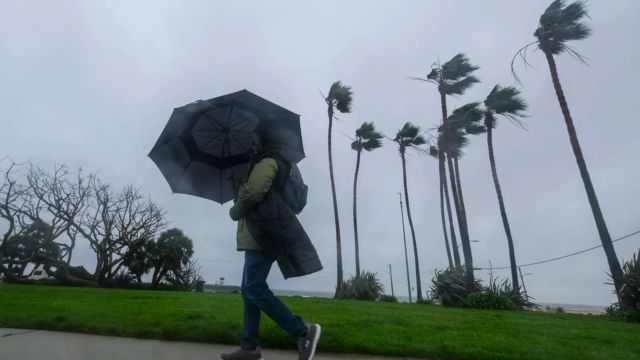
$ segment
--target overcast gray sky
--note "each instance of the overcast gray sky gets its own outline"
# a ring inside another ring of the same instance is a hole
[[[308,206],[300,217],[326,266],[322,273],[284,281],[276,267],[270,276],[272,288],[333,291],[336,277],[335,240],[326,149],[326,106],[318,91],[326,92],[333,81],[340,80],[354,89],[353,113],[341,115],[334,128],[334,160],[342,229],[345,277],[355,273],[351,200],[355,154],[348,138],[363,121],[371,121],[390,137],[408,120],[428,130],[440,122],[440,101],[435,87],[407,79],[411,76],[425,76],[436,59],[445,61],[462,51],[480,68],[477,74],[481,81],[460,98],[449,98],[449,109],[484,98],[495,84],[515,85],[509,69],[512,56],[522,46],[532,41],[538,18],[551,1],[230,1],[0,1],[0,158],[8,154],[18,161],[30,161],[48,168],[60,163],[94,172],[117,187],[134,184],[167,210],[171,225],[181,228],[194,240],[195,254],[209,283],[223,275],[231,285],[240,283],[242,254],[235,251],[235,224],[228,218],[228,206],[190,196],[174,194],[147,155],[175,107],[246,88],[301,115],[307,157],[299,164],[310,189]],[[640,229],[640,176],[637,112],[628,110],[638,104],[640,1],[589,1],[593,37],[572,45],[591,60],[588,67],[565,55],[557,59],[559,72],[600,202],[613,239]],[[600,244],[597,233],[543,55],[534,51],[528,59],[538,70],[517,65],[529,107],[526,132],[501,119],[495,135],[496,160],[520,264],[550,258]],[[387,141],[383,148],[363,155],[359,188],[361,265],[377,273],[389,291],[388,263],[393,266],[396,294],[407,293],[398,194],[402,189],[400,160],[395,145]],[[460,165],[470,230],[476,267],[508,265],[508,252],[490,172],[485,136],[473,138]],[[604,305],[614,301],[604,252],[600,249],[569,259],[523,269],[528,292],[539,301]],[[408,155],[408,177],[423,283],[447,264],[440,224],[437,161],[420,154]],[[620,259],[629,259],[640,246],[640,236],[619,242],[615,247]],[[86,244],[74,254],[73,263],[93,268],[94,257]],[[508,270],[496,274],[509,277]]]

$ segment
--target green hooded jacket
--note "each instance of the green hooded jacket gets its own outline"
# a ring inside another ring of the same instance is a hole
[[[238,221],[237,235],[236,239],[238,251],[253,250],[262,250],[262,248],[249,231],[246,225],[245,215],[250,209],[263,199],[271,187],[277,175],[278,169],[277,161],[272,158],[265,158],[255,164],[247,179],[239,187],[238,194],[233,206],[230,210],[230,215],[232,219]]]

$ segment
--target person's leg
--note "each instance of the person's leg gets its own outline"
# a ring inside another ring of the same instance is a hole
[[[266,281],[268,275],[275,258],[266,252],[254,251],[245,251],[245,264],[242,291],[245,301],[245,305],[249,300],[256,308],[249,308],[251,317],[255,315],[254,309],[257,308],[258,318],[260,310],[266,314],[283,329],[292,336],[296,337],[300,337],[304,335],[306,330],[303,320],[298,316],[293,314],[287,306],[271,292]],[[253,321],[250,325],[255,324],[255,319],[249,319]],[[258,328],[254,328],[250,328],[251,332]]]
[[[244,324],[243,335],[240,347],[245,350],[251,350],[256,349],[259,345],[259,335],[260,313],[260,309],[248,298],[245,290],[247,286],[245,286],[247,274],[247,268],[250,267],[249,260],[245,253],[245,259],[241,287],[241,292],[244,304]]]

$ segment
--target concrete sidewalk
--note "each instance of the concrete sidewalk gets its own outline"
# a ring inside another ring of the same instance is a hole
[[[225,345],[164,341],[69,333],[35,330],[0,328],[0,360],[133,360],[203,360],[207,359],[216,360],[221,353],[232,351],[237,347]],[[396,360],[401,358],[388,358],[362,355],[342,354],[325,354],[321,353],[316,355],[314,359],[321,360],[355,359]],[[265,349],[263,353],[264,360],[292,360],[297,359],[297,353],[293,351],[273,350]]]

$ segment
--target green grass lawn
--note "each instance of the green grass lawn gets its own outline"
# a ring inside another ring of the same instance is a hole
[[[444,359],[581,359],[640,359],[640,325],[612,321],[603,317],[578,315],[528,312],[455,309],[427,305],[380,303],[313,298],[283,297],[284,302],[304,318],[322,325],[324,330],[318,351],[335,352],[348,352]],[[242,326],[242,300],[240,295],[62,287],[0,284],[0,327],[30,328],[149,338],[235,344],[239,342]],[[267,317],[263,316],[261,335],[264,347],[294,349],[295,343]]]

